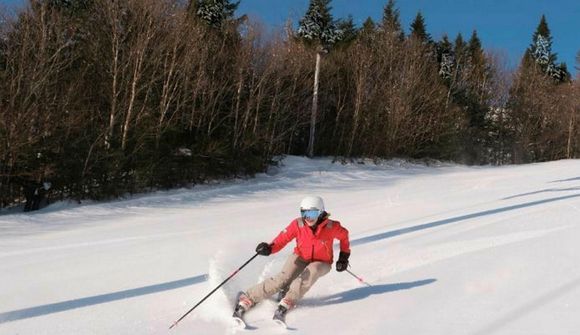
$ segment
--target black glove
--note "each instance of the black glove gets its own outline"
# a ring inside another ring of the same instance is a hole
[[[339,258],[336,263],[336,270],[339,272],[345,271],[347,268],[349,263],[348,260],[350,253],[340,252],[339,257]]]
[[[261,242],[256,248],[256,253],[261,254],[259,255],[267,256],[271,254],[272,250],[272,248],[270,244],[265,242]]]

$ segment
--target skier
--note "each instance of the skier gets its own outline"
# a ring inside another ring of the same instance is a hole
[[[300,217],[293,220],[271,243],[263,242],[256,247],[256,252],[261,255],[267,256],[284,248],[291,240],[296,239],[296,246],[279,273],[250,288],[244,292],[240,292],[233,316],[238,322],[243,323],[244,313],[261,301],[286,288],[287,290],[282,298],[274,315],[273,319],[284,324],[286,313],[297,303],[319,278],[325,275],[330,271],[333,260],[333,240],[337,238],[340,242],[340,251],[338,260],[336,264],[336,270],[341,272],[347,269],[350,252],[348,230],[341,226],[340,222],[329,219],[330,214],[325,211],[323,200],[320,196],[307,196],[300,202]]]

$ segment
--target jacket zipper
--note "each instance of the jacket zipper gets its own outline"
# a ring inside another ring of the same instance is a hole
[[[314,261],[314,242],[312,242],[311,257],[311,261]],[[314,239],[316,238],[316,231],[317,231],[319,227],[316,227],[316,230],[312,232]]]

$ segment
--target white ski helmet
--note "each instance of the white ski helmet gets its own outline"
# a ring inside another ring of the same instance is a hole
[[[300,204],[300,209],[301,211],[308,210],[318,210],[321,212],[325,211],[323,199],[321,197],[317,196],[308,196],[304,198],[303,198]]]

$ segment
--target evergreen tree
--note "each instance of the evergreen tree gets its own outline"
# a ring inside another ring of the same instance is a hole
[[[437,58],[439,65],[439,74],[444,80],[449,81],[452,75],[455,63],[455,58],[453,52],[453,46],[449,40],[447,35],[445,34],[442,39],[437,45]]]
[[[460,72],[461,73],[465,63],[466,63],[467,46],[465,42],[461,33],[458,33],[454,42],[454,46],[453,51],[455,63],[455,71],[457,72],[456,76],[459,77]]]
[[[472,34],[468,43],[467,49],[470,54],[470,56],[474,57],[482,54],[483,53],[481,41],[478,36],[476,31],[475,29],[472,33]]]
[[[303,40],[305,44],[313,46],[317,48],[314,80],[313,99],[311,115],[309,143],[307,150],[307,155],[312,158],[314,154],[314,147],[316,122],[318,111],[318,98],[319,76],[322,54],[328,52],[331,47],[341,40],[343,33],[337,28],[336,23],[331,14],[330,0],[311,0],[309,6],[303,18],[299,21],[298,37]]]
[[[375,23],[370,16],[365,21],[362,26],[359,30],[358,32],[358,36],[359,40],[361,40],[365,43],[370,43],[371,39],[375,32],[376,27]]]
[[[559,71],[558,76],[555,77],[555,79],[559,82],[566,82],[570,81],[571,77],[571,75],[568,70],[567,68],[567,64],[564,62],[560,62],[557,66],[557,67]]]
[[[239,1],[234,3],[230,2],[230,0],[196,0],[198,4],[190,4],[190,9],[196,9],[197,16],[207,23],[209,25],[215,28],[221,28],[226,21],[232,19],[235,11],[239,5]]]
[[[552,37],[545,16],[542,16],[537,28],[533,35],[531,45],[526,51],[514,79],[510,92],[510,97],[508,103],[508,110],[511,118],[515,120],[514,135],[514,161],[519,162],[539,161],[558,158],[565,150],[566,146],[562,131],[562,118],[566,117],[565,108],[558,107],[564,95],[560,92],[568,87],[558,87],[558,84],[570,80],[566,65],[562,63],[556,64],[556,54],[552,52]]]
[[[336,24],[337,30],[340,31],[341,37],[339,41],[338,41],[341,46],[347,45],[356,39],[358,34],[358,30],[355,25],[353,19],[352,15],[349,15],[347,19],[343,20],[339,20]]]
[[[411,36],[427,44],[432,42],[431,36],[427,33],[425,21],[423,16],[419,10],[414,20],[411,24]]]
[[[468,65],[467,72],[468,87],[469,87],[465,101],[468,109],[470,120],[470,124],[480,135],[485,127],[485,114],[487,109],[484,97],[486,96],[485,85],[488,81],[488,70],[485,57],[480,40],[475,30],[474,30],[467,45]]]
[[[485,75],[486,69],[486,61],[484,52],[482,46],[481,41],[478,36],[476,30],[474,30],[469,40],[466,48],[467,54],[467,63],[471,72],[471,76],[479,79]]]
[[[404,34],[400,20],[400,16],[398,8],[395,8],[395,0],[389,0],[387,4],[384,8],[382,22],[382,29],[387,32],[390,32],[396,34],[400,40],[404,40]]]
[[[476,31],[473,31],[469,41],[465,42],[462,35],[458,33],[453,48],[445,38],[438,44],[438,51],[441,56],[440,75],[444,78],[451,78],[447,81],[453,101],[464,111],[467,122],[466,131],[463,135],[463,148],[465,163],[480,164],[486,161],[487,131],[486,114],[489,109],[488,104],[490,77],[490,70],[479,38]],[[452,49],[452,59],[453,63],[450,76],[446,73],[443,61],[446,49]]]
[[[570,76],[569,72],[567,70],[567,66],[563,63],[556,65],[557,54],[552,52],[552,45],[553,39],[546,19],[544,15],[542,15],[540,22],[533,35],[531,44],[526,51],[524,58],[525,58],[525,64],[532,60],[539,65],[543,72],[558,82],[563,82],[569,80]]]
[[[529,52],[538,63],[546,65],[555,63],[556,58],[556,54],[552,54],[551,48],[553,40],[550,30],[548,26],[547,21],[543,14],[534,34],[533,33],[532,42],[528,49]]]
[[[363,24],[360,30],[361,34],[362,33],[368,34],[374,32],[376,27],[374,20],[370,17],[368,17]]]
[[[335,22],[330,12],[330,0],[311,0],[306,13],[299,23],[298,34],[299,37],[308,44],[311,44],[321,46],[326,50],[342,38],[342,32],[337,27]]]
[[[457,56],[458,59],[461,54],[462,57],[465,52],[466,45],[462,35],[461,33],[458,33],[454,42],[454,52]]]
[[[567,67],[566,63],[562,62],[557,65],[556,69],[557,69],[553,76],[553,77],[557,82],[561,83],[565,82],[569,82],[571,78],[571,75],[567,69]]]

